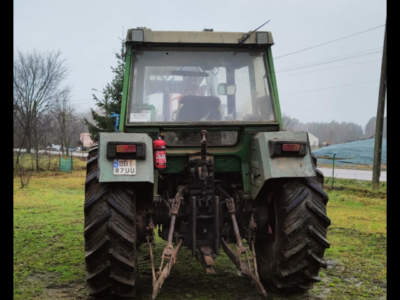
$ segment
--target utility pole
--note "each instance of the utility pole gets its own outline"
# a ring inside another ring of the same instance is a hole
[[[382,144],[383,136],[383,126],[384,116],[385,100],[387,93],[387,20],[386,22],[385,28],[384,45],[382,61],[381,74],[379,93],[377,113],[376,122],[374,151],[373,168],[372,185],[373,189],[379,189],[379,180],[381,169]]]

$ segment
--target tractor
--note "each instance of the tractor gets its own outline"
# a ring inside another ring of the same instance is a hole
[[[324,178],[311,151],[307,132],[285,131],[283,127],[272,53],[273,37],[270,31],[234,32],[218,32],[211,29],[200,31],[155,31],[142,27],[127,30],[122,104],[116,131],[100,133],[97,145],[89,150],[85,185],[84,224],[86,277],[91,299],[134,299],[139,278],[138,251],[149,251],[152,280],[152,299],[156,299],[164,283],[179,260],[179,253],[183,246],[203,265],[206,273],[215,273],[213,266],[222,249],[242,273],[247,277],[261,295],[267,297],[267,290],[277,292],[311,290],[315,282],[320,281],[319,270],[327,267],[323,254],[330,245],[327,239],[327,229],[331,222],[326,213],[328,196],[323,189]],[[156,234],[167,242],[160,258],[153,255]]]

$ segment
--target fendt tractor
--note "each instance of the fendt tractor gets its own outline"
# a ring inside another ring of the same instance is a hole
[[[122,105],[117,132],[99,134],[98,146],[91,148],[88,155],[85,194],[85,257],[87,282],[91,299],[134,299],[139,279],[138,250],[148,252],[153,283],[141,281],[141,285],[152,284],[154,300],[179,260],[179,251],[185,246],[203,266],[207,274],[215,273],[213,264],[222,249],[242,273],[246,276],[260,294],[266,297],[268,292],[311,290],[314,283],[320,281],[319,270],[325,267],[324,252],[330,245],[327,239],[327,228],[331,224],[326,212],[328,197],[323,190],[323,175],[316,167],[316,159],[311,153],[307,132],[284,131],[281,115],[271,47],[274,43],[270,31],[236,32],[216,32],[209,28],[199,32],[179,31],[155,31],[142,27],[127,31]],[[153,255],[155,234],[167,242],[161,256]]]

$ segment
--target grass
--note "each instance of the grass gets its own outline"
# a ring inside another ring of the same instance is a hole
[[[330,299],[379,299],[386,296],[387,276],[387,255],[386,251],[387,241],[386,213],[387,189],[386,183],[380,183],[380,190],[372,190],[370,182],[363,187],[355,187],[353,180],[336,180],[334,190],[328,190],[329,197],[328,216],[332,219],[332,224],[329,229],[328,238],[331,244],[330,248],[326,250],[326,258],[334,264],[321,272],[326,280],[321,281],[318,286],[325,285],[332,286]]]
[[[71,173],[49,172],[34,174],[28,187],[23,189],[18,188],[18,178],[14,179],[14,299],[87,299],[88,290],[85,284],[83,221],[84,184],[85,170],[75,170]],[[327,209],[332,222],[327,235],[332,247],[327,249],[325,257],[329,267],[320,271],[321,280],[312,291],[300,295],[279,295],[270,293],[270,299],[386,299],[387,274],[386,269],[386,190],[386,183],[382,183],[379,192],[366,185],[361,187],[348,180],[335,180],[335,190],[326,189],[330,198]],[[221,249],[221,254],[216,260],[215,275],[206,275],[203,268],[185,247],[183,248],[170,276],[166,281],[157,299],[162,300],[199,299],[261,299],[247,279],[239,275],[235,267]],[[142,244],[139,254],[139,266],[141,275],[139,283],[138,299],[142,300],[151,299],[151,271],[147,248]],[[160,256],[165,242],[157,238],[155,251],[156,269],[160,261]]]
[[[348,169],[353,170],[372,171],[373,169],[373,165],[371,164],[362,164],[342,163],[341,161],[340,165],[336,164],[335,165],[335,169]],[[318,168],[327,168],[332,169],[332,163],[329,164],[318,162]],[[383,163],[381,165],[381,171],[387,171],[387,164]]]
[[[28,171],[35,172],[37,176],[51,176],[56,172],[60,172],[59,160],[60,156],[51,154],[43,153],[39,153],[39,172],[36,172],[36,160],[35,154],[21,153],[19,160],[19,165],[20,166],[16,167],[16,161],[17,155],[14,151],[13,160],[14,172],[14,176],[18,176],[18,170],[21,168]],[[87,157],[73,156],[73,170],[86,170],[86,163]],[[61,156],[61,158],[70,158],[65,156]]]
[[[14,179],[14,299],[32,299],[43,291],[49,283],[65,284],[70,282],[81,281],[84,275],[83,252],[83,225],[84,171],[74,171],[70,173],[55,173],[51,175],[46,174],[34,175],[28,187],[23,189],[18,189],[18,179]]]

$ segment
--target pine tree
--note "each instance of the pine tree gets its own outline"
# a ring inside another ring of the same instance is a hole
[[[96,105],[104,112],[104,116],[97,113],[91,108],[91,112],[94,122],[92,125],[85,117],[85,122],[88,128],[91,138],[94,142],[98,141],[99,132],[115,132],[115,118],[110,116],[113,112],[120,114],[122,99],[123,83],[125,67],[125,62],[122,53],[124,53],[124,40],[121,43],[121,53],[115,53],[115,57],[117,58],[117,67],[111,67],[111,69],[114,74],[112,81],[105,86],[102,91],[103,95],[102,100],[93,94],[93,97],[96,102]]]

